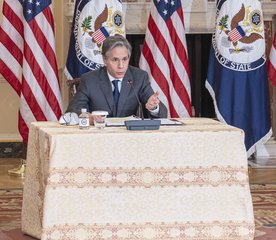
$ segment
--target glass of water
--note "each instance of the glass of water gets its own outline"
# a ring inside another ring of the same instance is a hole
[[[106,111],[93,111],[92,114],[94,121],[94,126],[99,129],[103,129],[105,127],[106,123],[106,118],[108,114],[108,112]]]

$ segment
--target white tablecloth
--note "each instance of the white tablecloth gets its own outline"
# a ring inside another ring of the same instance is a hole
[[[247,163],[243,132],[239,129],[225,125],[210,119],[193,118],[182,119],[184,126],[163,126],[157,131],[128,131],[123,127],[116,127],[99,130],[92,127],[88,130],[81,130],[76,127],[61,126],[52,122],[39,122],[31,124],[29,139],[22,216],[22,229],[25,233],[44,240],[65,239],[122,239],[126,240],[145,239],[167,240],[171,239],[208,240],[214,239],[233,240],[249,240],[254,238],[254,217],[248,180]]]

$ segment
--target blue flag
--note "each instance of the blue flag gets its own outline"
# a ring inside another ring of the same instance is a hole
[[[65,71],[65,74],[69,80],[80,77],[83,73],[97,69],[103,65],[103,62],[101,52],[102,43],[108,36],[117,35],[115,34],[125,35],[125,25],[122,10],[122,5],[121,0],[104,0],[100,1],[82,0],[75,0],[75,6],[70,43]]]
[[[266,67],[264,30],[263,17],[260,0],[217,0],[216,30],[212,38],[212,44],[209,59],[209,65],[206,83],[206,87],[209,91],[213,99],[217,116],[219,120],[228,124],[242,129],[245,134],[245,144],[248,156],[255,152],[257,145],[265,143],[272,135],[270,116],[269,96],[267,71]]]

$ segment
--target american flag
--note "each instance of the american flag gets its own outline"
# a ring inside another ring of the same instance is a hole
[[[55,51],[54,22],[52,11],[52,4],[51,0],[38,1],[14,0],[5,0],[3,3],[3,19],[0,28],[0,74],[7,80],[20,97],[19,124],[18,122],[19,131],[25,143],[27,143],[28,139],[29,126],[31,122],[36,121],[56,120],[60,117],[62,112],[61,99]]]
[[[239,25],[238,27],[231,30],[228,34],[228,36],[232,42],[236,42],[240,40],[241,38],[245,36],[245,32],[243,30]]]
[[[148,72],[150,76],[151,84],[154,90],[160,93],[159,98],[166,105],[170,117],[188,117],[192,115],[191,104],[190,73],[187,54],[183,12],[181,4],[181,0],[153,0],[152,3],[145,39],[140,60],[140,68]]]
[[[268,70],[269,78],[272,82],[275,87],[276,87],[276,31],[274,34],[274,39],[273,43],[271,47],[269,59],[268,64]]]

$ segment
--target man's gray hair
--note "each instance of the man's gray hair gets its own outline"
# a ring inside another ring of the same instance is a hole
[[[108,56],[110,51],[116,47],[126,47],[128,51],[128,56],[130,59],[132,48],[130,44],[127,39],[120,35],[116,35],[114,36],[110,36],[104,40],[102,47],[102,55],[105,60]]]

